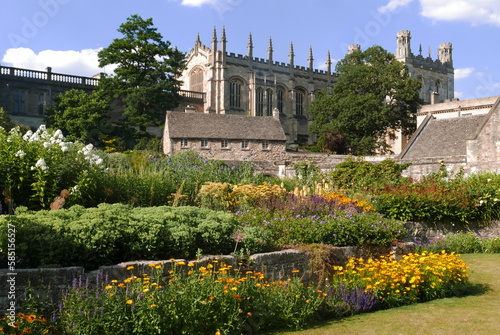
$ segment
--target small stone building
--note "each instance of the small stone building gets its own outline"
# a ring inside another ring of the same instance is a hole
[[[467,174],[483,171],[500,172],[500,96],[462,101],[453,101],[440,104],[425,106],[427,115],[419,121],[419,127],[410,140],[408,144],[398,158],[403,162],[411,162],[412,164],[404,173],[417,179],[430,173],[439,171],[440,167],[445,166],[448,171],[456,172],[461,169]]]
[[[163,141],[164,154],[172,154],[187,150],[193,150],[208,158],[230,161],[252,160],[257,161],[284,161],[286,152],[286,137],[278,117],[277,110],[273,116],[252,117],[239,115],[174,112],[167,112]]]

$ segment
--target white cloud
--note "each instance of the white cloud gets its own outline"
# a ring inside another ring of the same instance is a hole
[[[385,6],[381,7],[377,10],[381,11],[379,12],[394,11],[400,7],[406,6],[407,5],[414,0],[390,0]]]
[[[472,67],[467,67],[469,68],[455,69],[454,72],[454,78],[457,80],[467,78],[473,73],[475,69]]]
[[[463,21],[468,22],[474,25],[485,24],[492,24],[500,27],[500,1],[496,0],[418,0],[421,7],[421,15],[427,18],[440,21]],[[393,11],[408,4],[414,0],[388,0],[387,4],[379,8],[380,12]]]
[[[420,0],[422,8],[421,14],[425,17],[437,20],[452,21],[466,21],[475,24],[491,24],[500,26],[500,2],[497,0]]]
[[[52,67],[52,72],[89,77],[101,72],[111,72],[113,69],[106,69],[106,71],[98,67],[98,58],[97,54],[100,49],[86,49],[79,51],[70,50],[66,51],[62,51],[46,50],[42,51],[37,54],[32,50],[27,48],[11,48],[6,51],[1,61],[3,64],[7,64],[14,67],[45,71],[47,67]]]
[[[182,0],[181,5],[189,6],[194,7],[199,7],[205,5],[209,5],[213,7],[218,14],[221,19],[223,18],[223,14],[228,11],[232,10],[244,0]]]

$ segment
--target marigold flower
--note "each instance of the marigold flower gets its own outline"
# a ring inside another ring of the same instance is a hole
[[[106,285],[108,286],[105,286],[106,291],[107,290],[112,289],[112,286],[110,285]]]
[[[134,266],[129,266],[125,269],[127,270],[131,270],[134,269]]]
[[[126,304],[133,304],[133,300],[130,299],[126,301]]]

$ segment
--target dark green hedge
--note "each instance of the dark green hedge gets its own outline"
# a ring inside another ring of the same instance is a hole
[[[7,227],[9,223],[16,229],[15,254],[18,268],[33,268],[47,266],[83,266],[89,269],[130,260],[154,260],[176,258],[194,258],[199,250],[204,254],[228,254],[235,250],[234,232],[242,229],[232,214],[194,207],[159,207],[135,208],[120,204],[102,204],[95,208],[84,208],[80,206],[74,206],[68,209],[48,211],[28,211],[18,210],[15,216],[0,215],[0,247],[5,255],[7,251]],[[260,245],[251,239],[255,232],[246,234],[247,240],[240,242],[239,247],[255,247]],[[261,250],[246,250],[250,252],[257,252]]]

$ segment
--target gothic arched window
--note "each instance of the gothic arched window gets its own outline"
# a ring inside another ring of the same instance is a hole
[[[264,116],[264,91],[263,89],[259,87],[256,91],[256,95],[255,108],[256,108],[255,115],[258,116]]]
[[[284,111],[285,92],[285,89],[281,87],[278,87],[276,91],[277,101],[277,107],[280,113],[283,113]]]
[[[229,106],[233,108],[241,108],[241,87],[242,85],[240,81],[236,79],[234,79],[230,81],[229,86]]]
[[[268,116],[272,116],[273,106],[273,93],[272,89],[267,89],[266,92],[267,99],[266,102],[266,115]]]
[[[296,115],[304,115],[305,111],[304,109],[305,103],[305,92],[301,89],[296,89],[295,92],[295,99]]]
[[[198,68],[193,69],[190,74],[190,90],[193,91],[199,92],[203,92],[203,72],[201,68],[197,67]]]

